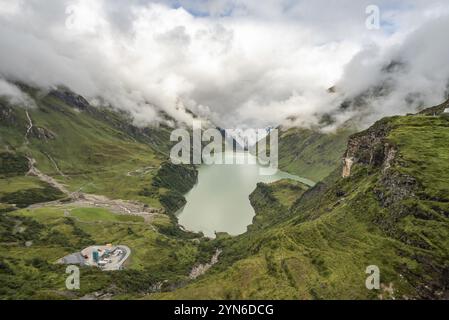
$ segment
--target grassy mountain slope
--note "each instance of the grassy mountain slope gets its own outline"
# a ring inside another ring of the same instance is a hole
[[[258,199],[255,206],[259,215],[282,215],[283,219],[250,231],[234,239],[220,239],[224,251],[220,262],[213,271],[195,283],[170,293],[154,295],[155,298],[320,299],[449,298],[449,209],[448,205],[449,167],[449,120],[444,116],[422,115],[398,117],[384,119],[365,131],[350,137],[345,156],[353,161],[350,176],[342,179],[340,168],[313,188],[307,191],[286,211],[274,200],[267,205],[267,197]],[[380,270],[381,289],[369,290],[365,287],[366,267],[376,264]],[[259,187],[257,193],[266,192],[267,186]]]
[[[34,209],[24,209],[6,214],[0,212],[0,232],[1,236],[0,257],[0,299],[75,299],[83,297],[124,299],[134,297],[139,297],[146,293],[169,289],[189,281],[188,277],[193,266],[209,261],[215,249],[206,241],[200,241],[186,233],[173,236],[171,232],[174,228],[170,218],[164,215],[159,215],[149,223],[139,217],[127,215],[118,215],[101,208],[74,208],[64,209],[58,206]],[[126,244],[131,248],[132,254],[125,270],[114,272],[104,272],[95,268],[81,267],[80,291],[70,291],[65,288],[66,266],[56,264],[57,260],[66,255],[76,252],[89,245],[105,243]]]
[[[26,157],[35,159],[37,168],[44,173],[55,178],[71,192],[78,191],[104,195],[109,197],[141,201],[155,207],[160,207],[158,188],[152,188],[152,178],[157,175],[161,165],[166,158],[171,145],[169,137],[171,129],[162,125],[156,128],[140,128],[133,126],[131,120],[127,115],[108,108],[98,108],[90,106],[83,98],[65,89],[61,89],[46,94],[28,87],[23,88],[34,100],[36,107],[26,109],[22,107],[12,106],[4,100],[0,102],[0,153],[6,158],[17,157],[16,166],[29,167],[23,162]],[[11,161],[1,166],[9,169],[13,165]]]
[[[355,131],[347,128],[343,128],[334,133],[323,133],[318,130],[308,129],[289,128],[285,130],[281,129],[279,136],[279,165],[282,170],[304,177],[313,181],[319,181],[327,176],[341,164],[341,156],[344,152],[348,137]]]
[[[449,298],[449,173],[449,119],[440,107],[418,115],[383,119],[366,131],[353,135],[345,145],[348,177],[343,178],[341,168],[335,169],[344,151],[339,149],[347,131],[334,137],[292,129],[281,136],[281,165],[290,171],[315,180],[331,174],[311,189],[299,183],[286,180],[267,185],[260,183],[249,199],[258,213],[247,233],[237,237],[221,235],[214,241],[178,229],[173,214],[184,203],[182,195],[197,179],[195,168],[172,166],[166,161],[169,128],[136,128],[125,115],[106,108],[93,108],[81,97],[66,90],[43,94],[34,89],[24,88],[36,102],[36,108],[25,109],[0,101],[0,298],[35,298],[70,299],[98,293],[104,297],[135,298],[305,299]],[[54,263],[62,256],[77,251],[91,243],[120,243],[130,246],[133,253],[125,271],[107,273],[91,268],[82,268],[81,291],[70,292],[65,289],[65,268]],[[40,171],[55,178],[70,191],[100,194],[113,198],[136,200],[157,208],[164,207],[168,214],[155,213],[150,219],[114,213],[106,208],[72,206],[64,203],[10,211],[16,207],[68,197],[35,176],[26,175],[31,166],[28,158],[34,158]],[[192,267],[208,261],[217,248],[223,249],[218,263],[204,275],[195,280],[188,278]],[[380,267],[382,286],[380,290],[366,290],[366,268],[369,264]]]
[[[274,224],[285,219],[284,214],[288,214],[288,209],[292,206],[294,202],[308,190],[308,186],[299,182],[291,180],[281,180],[270,184],[259,183],[255,191],[249,197],[251,203],[255,210],[258,214],[254,217],[252,225],[248,226],[248,230],[257,230]]]
[[[34,108],[12,105],[4,99],[0,100],[0,299],[34,299],[38,298],[71,299],[93,294],[126,298],[140,296],[144,293],[163,290],[189,281],[189,273],[195,265],[209,261],[215,249],[202,235],[185,232],[179,229],[173,213],[186,202],[182,195],[196,183],[197,171],[194,167],[169,165],[166,161],[171,145],[169,137],[171,129],[167,127],[137,128],[127,115],[109,108],[93,107],[83,98],[66,89],[45,93],[22,85],[35,104]],[[125,271],[107,273],[91,268],[81,268],[81,291],[71,292],[65,289],[65,267],[54,263],[61,257],[80,250],[89,245],[106,243],[125,244],[133,251]],[[102,209],[95,203],[86,207],[70,200],[78,192],[106,196],[112,199],[134,200],[153,208],[143,216],[118,214],[113,208],[121,205],[108,204]],[[48,177],[56,179],[67,191],[61,190],[36,174],[36,170]],[[31,159],[36,159],[34,174],[28,174],[33,165]],[[39,204],[60,199],[60,203]]]

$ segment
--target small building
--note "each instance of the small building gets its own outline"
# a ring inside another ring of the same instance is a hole
[[[96,263],[98,263],[99,259],[99,252],[96,250],[95,249],[92,253],[93,261]]]
[[[57,262],[64,264],[76,264],[86,266],[98,267],[102,270],[107,271],[115,270],[119,270],[123,269],[123,265],[127,260],[131,253],[131,249],[128,247],[123,245],[115,246],[101,246],[93,245],[95,246],[90,246],[84,249],[80,252],[75,253],[62,258]]]

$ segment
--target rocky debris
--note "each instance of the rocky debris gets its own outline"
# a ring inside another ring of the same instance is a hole
[[[344,160],[344,164],[342,176],[348,178],[351,174],[351,167],[357,164],[366,165],[381,169],[381,176],[374,191],[375,195],[382,207],[391,207],[399,203],[403,200],[415,197],[418,187],[416,179],[410,176],[391,169],[393,168],[398,154],[396,147],[389,142],[387,138],[392,128],[387,118],[378,122],[369,129],[354,135],[350,138]],[[399,217],[404,209],[397,208],[396,215]]]
[[[140,216],[144,218],[145,222],[150,223],[155,216],[159,214],[164,214],[164,209],[160,208],[151,208],[144,204],[138,202],[132,201],[118,200],[110,199],[104,196],[98,195],[87,194],[77,191],[78,192],[68,193],[71,198],[42,204],[38,204],[30,206],[31,209],[39,208],[47,206],[67,206],[104,208],[115,214],[129,215]]]
[[[420,266],[422,271],[419,273],[413,271],[404,264],[399,267],[400,277],[406,279],[411,279],[410,282],[415,284],[415,288],[418,294],[417,298],[425,300],[449,300],[449,267],[445,261],[436,259],[427,253],[420,252],[422,253],[415,253],[413,257]],[[405,252],[399,252],[400,255],[405,255]],[[409,297],[413,299],[417,297]]]
[[[90,294],[89,294],[82,296],[84,297],[79,298],[79,300],[110,300],[113,298],[113,294],[109,293],[99,292],[95,292]]]
[[[27,145],[29,141],[28,139],[30,136],[40,140],[46,140],[44,141],[52,140],[56,138],[56,134],[45,128],[41,127],[34,126],[33,122],[29,114],[28,110],[25,111],[28,122],[28,126],[25,135],[24,140],[25,138],[25,142]]]
[[[29,164],[29,170],[27,175],[36,176],[41,180],[49,184],[53,187],[70,196],[70,200],[57,201],[44,204],[33,205],[31,208],[36,208],[48,205],[76,205],[80,207],[100,207],[109,209],[112,213],[120,214],[142,216],[146,222],[150,222],[155,215],[164,213],[164,209],[160,208],[151,208],[144,204],[135,201],[115,200],[110,199],[104,196],[88,194],[83,193],[79,191],[73,192],[72,193],[63,185],[51,177],[43,173],[35,167],[36,161],[32,158],[28,158]]]
[[[382,207],[388,210],[389,215],[379,215],[374,218],[373,222],[388,235],[401,241],[422,248],[426,248],[427,244],[420,239],[412,238],[405,233],[401,231],[398,222],[406,216],[419,214],[419,208],[413,209],[403,203],[404,200],[416,198],[416,194],[418,193],[418,184],[415,178],[397,171],[390,170],[381,176],[373,191],[374,196]]]
[[[218,259],[222,251],[221,249],[217,249],[215,253],[212,257],[210,262],[206,264],[201,264],[193,268],[189,276],[189,278],[193,280],[204,274],[217,263],[218,263]]]
[[[133,176],[143,176],[148,174],[154,171],[155,170],[160,169],[160,165],[159,167],[149,166],[148,166],[146,167],[137,169],[133,171],[128,172],[127,175],[128,177]]]
[[[7,107],[0,103],[0,122],[6,123],[10,125],[16,125],[17,123],[17,119],[12,108]]]
[[[370,166],[380,169],[382,173],[374,191],[374,195],[380,203],[382,207],[391,209],[395,205],[393,217],[398,218],[405,214],[406,209],[398,204],[403,200],[415,197],[418,185],[416,179],[412,177],[392,169],[396,160],[398,153],[396,147],[389,142],[387,138],[392,128],[387,119],[378,122],[367,130],[352,136],[349,141],[347,150],[345,154],[342,176],[348,178],[351,174],[351,168],[357,164]]]
[[[386,146],[387,147],[385,150],[385,160],[383,166],[383,171],[384,173],[393,166],[392,165],[392,164],[395,159],[397,154],[397,150],[395,148],[389,147],[388,143]]]
[[[120,214],[137,215],[148,215],[161,214],[163,213],[163,209],[150,208],[143,204],[138,202],[121,200],[113,200],[108,198],[104,196],[88,194],[80,193],[81,192],[76,192],[71,194],[72,202],[70,203],[80,206],[90,206],[108,208],[112,212]]]
[[[354,159],[352,158],[344,158],[344,164],[342,176],[344,178],[350,177],[351,173],[351,169],[354,162]]]
[[[378,186],[380,186],[373,191],[379,201],[383,207],[389,207],[398,203],[403,200],[408,199],[415,197],[417,189],[417,182],[415,178],[411,176],[400,173],[396,171],[392,171],[387,174],[383,174],[380,180]]]
[[[47,129],[42,127],[37,127],[35,126],[30,130],[29,135],[37,139],[46,141],[50,140],[54,140],[56,138],[56,134],[51,131]]]
[[[395,291],[394,288],[394,284],[391,282],[387,285],[383,283],[381,285],[381,292],[378,297],[379,297],[380,300],[384,300],[388,299],[395,300],[395,294],[394,296]]]
[[[345,165],[361,164],[379,167],[386,164],[390,167],[395,155],[394,147],[390,145],[386,138],[391,130],[391,128],[386,120],[381,120],[367,130],[350,137],[347,149],[344,156],[345,161]],[[342,175],[350,175],[350,168],[345,167]],[[350,162],[346,160],[350,158]]]
[[[27,174],[27,175],[31,176],[35,176],[39,178],[40,180],[45,182],[52,186],[53,187],[59,190],[63,193],[65,194],[69,194],[69,192],[64,185],[63,185],[57,181],[53,178],[43,173],[38,169],[35,167],[36,161],[36,160],[32,158],[28,158],[29,162],[29,166],[30,168]]]

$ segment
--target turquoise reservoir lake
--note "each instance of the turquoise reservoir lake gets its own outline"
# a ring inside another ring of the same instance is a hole
[[[238,235],[246,232],[247,226],[251,224],[255,213],[249,201],[249,196],[255,189],[258,182],[270,183],[283,179],[290,179],[302,182],[311,186],[315,182],[280,171],[270,176],[260,174],[261,165],[253,164],[249,161],[242,161],[246,164],[236,164],[235,159],[241,158],[255,160],[254,156],[246,152],[224,154],[227,160],[233,160],[234,164],[224,165],[203,165],[199,167],[198,184],[186,195],[187,205],[177,213],[179,223],[187,230],[198,232],[203,232],[205,236],[213,238],[216,232],[226,232],[232,235]]]

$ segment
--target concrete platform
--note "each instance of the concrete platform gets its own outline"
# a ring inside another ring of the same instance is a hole
[[[60,259],[58,262],[62,264],[74,265],[89,266],[97,267],[105,271],[111,271],[120,270],[123,268],[123,264],[127,261],[131,253],[131,249],[129,247],[122,245],[113,246],[111,245],[94,245],[96,246],[91,246],[84,249],[80,252],[69,255]],[[94,261],[94,252],[98,252],[98,261]]]

